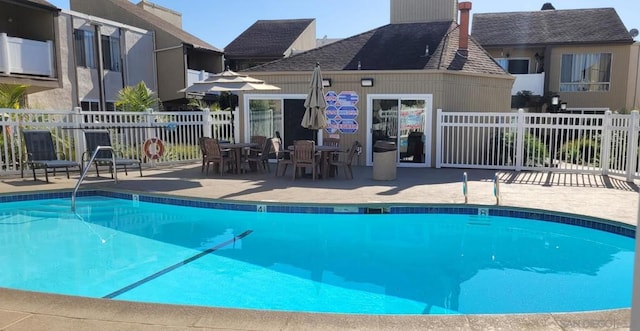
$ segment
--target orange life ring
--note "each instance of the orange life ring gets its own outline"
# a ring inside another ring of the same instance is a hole
[[[152,160],[156,160],[160,158],[164,153],[164,144],[162,140],[156,137],[146,139],[143,149],[145,154],[148,158]]]

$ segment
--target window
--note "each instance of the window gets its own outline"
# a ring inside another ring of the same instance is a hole
[[[283,128],[282,119],[283,117],[281,107],[282,102],[280,100],[266,99],[250,99],[249,104],[249,129],[250,135],[260,135],[268,137],[272,137],[276,131],[282,132],[282,126]]]
[[[529,74],[529,59],[505,58],[497,58],[496,61],[501,67],[511,74]]]
[[[90,31],[83,30],[77,29],[75,32],[75,53],[77,65],[83,67],[92,68],[96,68],[95,63],[95,52],[94,33]]]
[[[560,92],[596,92],[609,91],[611,75],[611,53],[586,53],[584,54],[563,54],[561,65]]]
[[[120,71],[120,39],[117,37],[102,35],[101,38],[102,47],[103,67],[105,70]]]

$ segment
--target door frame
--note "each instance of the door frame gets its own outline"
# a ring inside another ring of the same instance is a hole
[[[373,148],[372,144],[373,140],[372,134],[373,132],[373,99],[397,99],[398,101],[407,100],[425,100],[425,121],[423,129],[425,141],[424,142],[424,148],[425,158],[424,162],[418,163],[414,163],[400,162],[399,157],[399,153],[396,159],[396,165],[399,167],[430,167],[432,158],[432,149],[433,107],[433,94],[394,94],[367,94],[367,102],[366,119],[367,123],[366,148]],[[373,152],[369,153],[366,153],[366,166],[373,166]]]

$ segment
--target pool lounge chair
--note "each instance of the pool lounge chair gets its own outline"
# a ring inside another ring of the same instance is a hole
[[[56,169],[63,168],[66,170],[67,177],[69,180],[69,168],[77,167],[81,170],[81,165],[77,162],[66,160],[64,154],[61,153],[61,159],[56,152],[52,137],[51,132],[46,130],[23,130],[23,134],[27,155],[26,165],[32,169],[34,181],[36,180],[36,169],[44,169],[46,182],[49,183],[48,176],[49,170],[52,169],[55,176]]]
[[[123,168],[125,175],[128,175],[127,166],[135,167],[136,165],[139,170],[141,178],[142,176],[141,161],[139,160],[118,157],[117,152],[115,156],[115,167],[113,163],[112,150],[99,150],[93,163],[95,165],[97,178],[99,175],[99,166],[107,165],[111,174],[112,179],[114,172],[119,167]],[[83,162],[89,162],[93,154],[96,150],[98,146],[112,146],[111,143],[110,134],[108,130],[86,130],[84,133],[87,151],[83,155]]]

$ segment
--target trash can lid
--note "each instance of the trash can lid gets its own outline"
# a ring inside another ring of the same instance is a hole
[[[378,152],[395,151],[397,150],[397,145],[393,142],[386,141],[382,140],[377,140],[373,146],[374,152]]]

